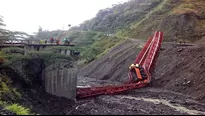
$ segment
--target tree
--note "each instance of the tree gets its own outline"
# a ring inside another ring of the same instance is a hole
[[[30,36],[30,35],[24,32],[18,31],[10,31],[5,29],[4,27],[6,26],[3,21],[3,17],[1,15],[0,18],[0,40],[1,38],[4,42],[6,39],[18,40],[19,39],[23,39],[24,40],[29,38]]]
[[[3,67],[9,67],[15,71],[19,76],[20,74],[20,78],[24,80],[28,85],[37,84],[41,85],[43,81],[42,80],[42,73],[44,69],[51,65],[56,64],[64,63],[69,64],[70,67],[73,61],[74,61],[76,57],[64,55],[59,52],[58,48],[56,48],[50,47],[52,48],[48,48],[44,51],[27,51],[27,53],[26,55],[20,54],[16,54],[16,49],[12,48],[14,49],[8,48],[9,49],[4,48],[3,51],[4,52],[8,51],[12,52],[11,54],[7,54],[4,58],[6,59],[4,63],[0,68]],[[25,49],[20,49],[20,48],[18,49],[25,52]],[[2,54],[0,51],[0,55]],[[69,50],[73,48],[68,49]],[[58,51],[55,51],[56,50]]]
[[[3,22],[3,18],[4,17],[0,16],[0,27],[2,26],[6,26],[5,25]]]
[[[81,23],[79,27],[71,28],[72,31],[74,29],[80,31],[82,30],[85,31],[97,31],[105,33],[109,33],[113,34],[123,29],[128,29],[133,27],[130,26],[141,20],[145,17],[147,13],[160,4],[163,0],[129,0],[128,2],[122,3],[120,2],[116,4],[114,4],[112,8],[108,8],[100,10],[98,12],[95,17],[89,20],[82,23]]]
[[[10,31],[9,31],[4,28],[6,26],[3,21],[3,17],[1,15],[0,18],[0,39],[8,39],[8,35]]]
[[[71,24],[68,24],[68,27],[71,27]]]
[[[38,32],[42,32],[43,30],[41,26],[39,26],[38,31]]]

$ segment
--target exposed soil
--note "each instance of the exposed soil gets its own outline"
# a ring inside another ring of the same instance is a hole
[[[111,50],[105,55],[103,57],[92,62],[85,67],[80,70],[80,75],[84,77],[88,77],[97,79],[104,80],[114,81],[123,82],[127,81],[128,69],[128,68],[132,62],[133,63],[135,59],[138,52],[140,51],[139,46],[139,41],[140,43],[144,43],[144,41],[143,40],[126,40],[125,42],[116,47]]]
[[[204,95],[205,87],[205,46],[197,44],[189,44],[191,43],[184,44],[164,42],[161,48],[160,53],[155,66],[153,74],[152,74],[155,79],[153,87],[162,88],[186,94],[191,96],[197,100],[205,102],[205,93]],[[126,82],[124,81],[128,79],[127,75],[128,71],[128,66],[133,62],[136,57],[136,55],[139,51],[139,48],[136,47],[138,41],[128,40],[126,42],[110,51],[110,52],[100,59],[96,60],[81,70],[81,76],[86,77],[88,76],[92,78],[111,81]],[[129,51],[125,50],[129,49]]]
[[[77,100],[76,108],[67,113],[70,114],[112,114],[116,115],[139,114],[151,115],[158,114],[184,114],[188,115],[195,114],[205,114],[205,100],[205,93],[204,95],[205,87],[204,81],[205,69],[205,54],[204,56],[205,48],[203,45],[193,44],[188,44],[168,43],[164,42],[155,66],[154,71],[152,74],[154,79],[153,84],[148,87],[137,90],[130,91],[116,95],[108,96],[102,96],[81,100]],[[87,66],[81,69],[81,73],[78,79],[78,85],[83,86],[97,86],[111,84],[118,84],[124,82],[128,79],[127,75],[128,71],[128,66],[133,63],[137,53],[140,51],[137,45],[138,41],[128,40],[126,42],[117,47],[112,50],[102,58],[91,63]]]
[[[23,98],[20,102],[22,105],[27,107],[31,109],[32,111],[32,112],[43,115],[65,115],[68,109],[72,109],[72,107],[75,103],[75,101],[73,100],[69,100],[65,98],[59,97],[46,93],[43,90],[45,89],[41,88],[35,88],[37,89],[33,89],[25,91],[24,96],[21,97]]]
[[[84,100],[80,101],[75,105],[75,109],[71,110],[68,114],[77,115],[75,114],[84,115],[94,115],[98,114],[105,115],[141,115],[169,115],[167,114],[174,115],[178,115],[176,114],[182,115],[205,114],[205,110],[204,108],[205,104],[202,104],[190,99],[189,98],[179,94],[161,90],[150,88],[145,88],[143,89],[126,92],[122,94],[118,95],[106,96],[100,96],[95,98],[91,98]]]
[[[189,95],[202,102],[205,102],[205,92],[204,94],[205,88],[205,46],[201,45],[195,44],[192,46],[181,46],[169,43],[167,43],[162,46],[165,50],[161,51],[158,59],[156,63],[156,67],[154,71],[153,77],[155,77],[154,85],[157,87],[162,87],[166,89],[182,93],[188,95]]]

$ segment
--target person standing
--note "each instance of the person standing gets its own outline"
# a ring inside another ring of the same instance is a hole
[[[45,44],[47,44],[47,37],[45,40]]]
[[[56,39],[56,45],[59,45],[60,44],[60,40],[58,39]]]
[[[50,39],[50,43],[53,44],[54,40],[52,36]]]

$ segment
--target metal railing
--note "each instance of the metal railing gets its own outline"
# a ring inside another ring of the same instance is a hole
[[[69,44],[71,43],[65,43],[67,44],[63,43],[52,41],[54,42],[52,42],[44,40],[20,40],[6,39],[0,39],[0,45],[16,45],[14,44],[23,45],[67,45],[74,46]]]

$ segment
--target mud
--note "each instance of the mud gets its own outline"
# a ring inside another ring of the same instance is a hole
[[[98,97],[79,100],[74,109],[67,113],[67,114],[74,115],[98,115],[96,114],[103,115],[170,115],[204,115],[205,113],[205,108],[204,110],[205,105],[193,100],[192,100],[188,97],[182,96],[175,93],[165,92],[162,90],[150,88],[146,88],[144,89],[136,90],[127,92],[122,94],[109,96],[110,95],[98,96]]]
[[[204,93],[205,89],[204,85],[205,65],[205,48],[203,45],[193,44],[184,44],[164,42],[160,51],[160,53],[152,73],[154,79],[151,85],[147,87],[135,90],[128,91],[117,95],[107,96],[101,96],[85,99],[79,99],[76,103],[71,111],[67,112],[67,114],[94,115],[96,114],[105,115],[111,114],[116,115],[159,115],[201,115],[205,115],[205,95]],[[126,42],[115,48],[109,52],[102,58],[91,63],[87,66],[81,69],[81,73],[78,79],[78,86],[101,86],[111,84],[117,84],[125,82],[128,78],[127,76],[128,70],[128,66],[133,63],[140,49],[139,48],[144,42],[140,42],[136,40],[127,40]],[[136,43],[142,43],[140,45]]]

